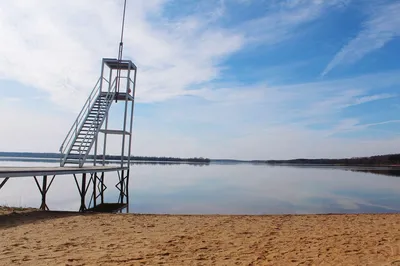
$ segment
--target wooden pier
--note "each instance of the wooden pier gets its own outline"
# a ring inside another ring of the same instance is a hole
[[[47,194],[54,180],[57,176],[72,177],[74,178],[81,200],[79,208],[79,212],[93,211],[100,212],[114,212],[121,211],[126,208],[129,213],[129,194],[128,190],[130,169],[127,167],[116,166],[95,166],[73,167],[0,167],[0,191],[10,178],[22,178],[33,177],[41,195],[41,199],[40,210],[49,210],[47,203]],[[109,203],[104,202],[104,193],[107,187],[104,183],[106,173],[115,172],[118,174],[118,182],[115,186],[119,191],[119,197],[117,202]],[[89,203],[87,203],[87,195],[89,198]],[[88,192],[91,188],[91,193]]]

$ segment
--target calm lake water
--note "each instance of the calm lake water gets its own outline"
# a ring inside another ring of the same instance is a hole
[[[275,166],[244,164],[214,164],[199,166],[185,164],[167,165],[135,164],[131,167],[131,175],[129,183],[130,195],[130,212],[138,213],[201,214],[271,214],[336,213],[363,213],[400,212],[400,177],[338,169],[321,168]],[[0,191],[0,205],[31,207],[39,207],[41,198],[33,178],[11,178]],[[48,206],[53,210],[78,210],[80,201],[79,194],[72,176],[57,176],[48,193]],[[106,192],[106,202],[116,202],[118,198],[118,192],[115,186],[117,178],[114,174],[109,174],[106,178],[107,191]],[[18,162],[1,161],[0,166],[59,166],[55,163]]]

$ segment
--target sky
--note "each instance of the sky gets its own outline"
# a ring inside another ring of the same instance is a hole
[[[400,98],[400,0],[394,0],[267,0],[133,0],[128,0],[124,40],[124,58],[132,60],[138,67],[132,152],[139,156],[166,156],[249,159],[335,158],[373,155],[399,152],[400,142]],[[45,0],[39,1],[17,0],[12,1],[0,0],[0,151],[57,152],[68,131],[99,77],[102,58],[117,58],[123,0]],[[110,153],[117,152],[119,139],[111,139]],[[116,115],[122,114],[116,105]]]

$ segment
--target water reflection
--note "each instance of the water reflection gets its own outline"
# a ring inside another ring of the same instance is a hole
[[[392,169],[363,169],[320,167],[315,168],[242,164],[190,164],[135,162],[132,167],[129,185],[130,193],[130,211],[137,213],[211,214],[256,214],[301,213],[324,213],[399,212],[398,203],[400,199],[400,179],[396,178],[400,173]],[[17,178],[9,181],[0,192],[0,204],[7,204],[11,206],[25,206],[38,207],[40,203],[40,195],[32,178]],[[68,176],[58,176],[49,191],[48,204],[51,209],[74,210],[79,209],[79,195],[72,177]],[[118,197],[118,192],[114,186],[118,180],[116,175],[110,175],[105,177],[107,186],[106,197],[106,202],[115,202]],[[29,166],[44,164],[37,162],[13,162],[12,165]],[[0,162],[0,165],[10,165],[11,162]],[[57,163],[47,163],[46,166],[57,166]]]
[[[359,172],[370,173],[374,174],[381,175],[391,176],[400,177],[400,172],[399,170],[391,169],[351,169],[351,171]]]
[[[195,166],[206,166],[210,165],[210,163],[200,162],[175,162],[171,161],[167,162],[163,161],[134,161],[130,163],[132,164],[130,165],[166,165],[164,166],[171,165],[182,165],[180,164]]]

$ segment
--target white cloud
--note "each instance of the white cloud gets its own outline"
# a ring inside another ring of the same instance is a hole
[[[313,118],[322,117],[329,118],[329,115],[337,114],[345,108],[370,102],[375,101],[398,97],[398,95],[393,93],[387,93],[387,88],[393,88],[400,85],[399,71],[391,71],[393,72],[376,73],[349,78],[305,83],[281,86],[274,87],[274,91],[284,99],[280,101],[286,108],[287,112],[291,112],[292,118]],[[270,97],[274,97],[273,93]]]
[[[21,101],[21,98],[15,97],[6,97],[2,99],[3,101],[8,102],[17,102]]]
[[[400,120],[390,120],[373,123],[362,124],[358,119],[350,118],[346,119],[344,119],[340,121],[337,125],[332,128],[334,129],[329,130],[327,136],[329,136],[333,135],[337,133],[350,132],[355,131],[359,131],[367,129],[367,128],[376,126],[389,124],[400,123]]]
[[[382,154],[398,153],[398,147],[400,144],[400,138],[396,138],[381,140],[349,139],[328,137],[320,132],[311,130],[296,126],[288,125],[287,126],[273,127],[267,128],[262,132],[254,131],[246,136],[228,140],[219,146],[219,154],[217,150],[214,156],[219,157],[241,158],[248,159],[283,159],[306,158],[334,158],[353,157],[368,156]]]
[[[347,107],[397,96],[380,90],[400,83],[399,72],[378,74],[348,79],[277,86],[272,86],[263,82],[252,85],[234,84],[229,86],[212,83],[214,79],[221,77],[221,61],[245,47],[248,41],[255,40],[270,44],[280,42],[296,34],[298,28],[318,18],[332,7],[340,6],[340,1],[297,1],[274,7],[277,13],[246,22],[233,29],[219,27],[215,20],[227,13],[224,3],[217,6],[216,13],[198,10],[193,14],[185,14],[177,20],[163,17],[164,1],[135,1],[135,6],[128,1],[127,25],[125,36],[125,54],[139,66],[137,97],[142,102],[165,101],[151,119],[135,119],[133,153],[137,155],[194,156],[244,158],[273,158],[363,155],[382,151],[389,152],[399,143],[397,139],[379,142],[349,142],[331,138],[321,133],[306,129],[307,125],[322,119],[328,119],[330,123],[340,122],[342,118],[328,116]],[[117,49],[121,8],[113,1],[54,1],[46,0],[34,3],[22,0],[7,2],[0,0],[0,31],[4,37],[0,43],[0,77],[18,81],[46,92],[57,106],[72,107],[74,111],[79,110],[97,79],[101,58],[116,55]],[[26,108],[22,105],[14,106],[1,101],[0,111],[11,115],[0,117],[0,125],[9,125],[0,131],[1,150],[57,151],[74,118],[65,114],[59,115],[53,114],[51,109],[44,113]],[[185,95],[195,96],[208,104],[182,100]],[[348,123],[346,128],[358,126],[358,122]],[[135,109],[136,115],[147,111]],[[177,104],[170,104],[174,96]],[[17,125],[13,121],[27,121]],[[297,124],[298,119],[308,120]],[[202,14],[208,14],[204,20]]]
[[[373,101],[385,99],[396,97],[398,96],[394,94],[382,93],[384,94],[371,95],[367,96],[363,96],[359,98],[355,99],[354,103],[349,105],[356,105],[366,103]]]
[[[0,138],[1,140],[0,151],[16,151],[47,152],[58,152],[59,147],[70,127],[74,119],[73,116],[60,113],[50,112],[44,113],[33,108],[27,108],[25,101],[9,102],[0,99],[0,123],[1,127]]]
[[[125,35],[125,57],[132,58],[139,67],[137,97],[138,101],[145,102],[161,101],[184,95],[198,95],[193,87],[206,84],[221,76],[221,61],[243,48],[248,41],[257,40],[266,43],[276,43],[284,40],[295,34],[298,27],[316,19],[331,7],[337,7],[341,1],[298,1],[289,5],[265,2],[265,6],[271,6],[273,12],[267,13],[262,17],[241,23],[233,28],[225,28],[219,25],[218,20],[229,15],[225,1],[197,8],[193,12],[181,13],[171,19],[164,16],[164,9],[169,1],[159,0],[128,2]],[[47,92],[54,103],[71,108],[75,111],[79,110],[97,79],[102,57],[115,57],[118,50],[122,4],[117,1],[81,1],[77,0],[65,1],[54,1],[46,0],[34,3],[23,0],[0,1],[0,29],[3,37],[0,46],[0,77],[17,81]]]
[[[400,3],[396,1],[392,1],[390,4],[374,7],[367,21],[363,24],[363,28],[357,35],[357,36],[341,49],[329,63],[321,75],[324,76],[330,72],[334,68],[342,64],[346,64],[353,63],[361,59],[366,55],[374,51],[383,47],[388,42],[396,37],[400,36]]]
[[[122,7],[115,1],[42,1],[35,3],[21,0],[9,2],[0,1],[0,29],[3,37],[0,46],[0,77],[15,80],[27,85],[46,91],[56,104],[68,106],[72,105],[74,110],[78,110],[95,83],[99,74],[101,57],[112,57],[117,55]],[[163,18],[161,12],[165,1],[135,1],[134,5],[128,2],[125,38],[125,56],[132,58],[139,67],[137,98],[143,102],[162,100],[179,95],[183,95],[188,86],[209,81],[217,76],[219,72],[218,63],[220,59],[240,49],[243,43],[242,36],[217,27],[208,27],[208,22],[204,22],[201,16],[188,16],[177,22],[168,21]]]
[[[260,42],[264,44],[275,44],[299,34],[298,29],[306,24],[316,20],[327,12],[332,8],[339,8],[346,4],[348,1],[335,0],[329,1],[302,0],[298,1],[276,1],[268,2],[268,6],[271,10],[267,15],[247,21],[240,26],[242,30],[251,41]]]

